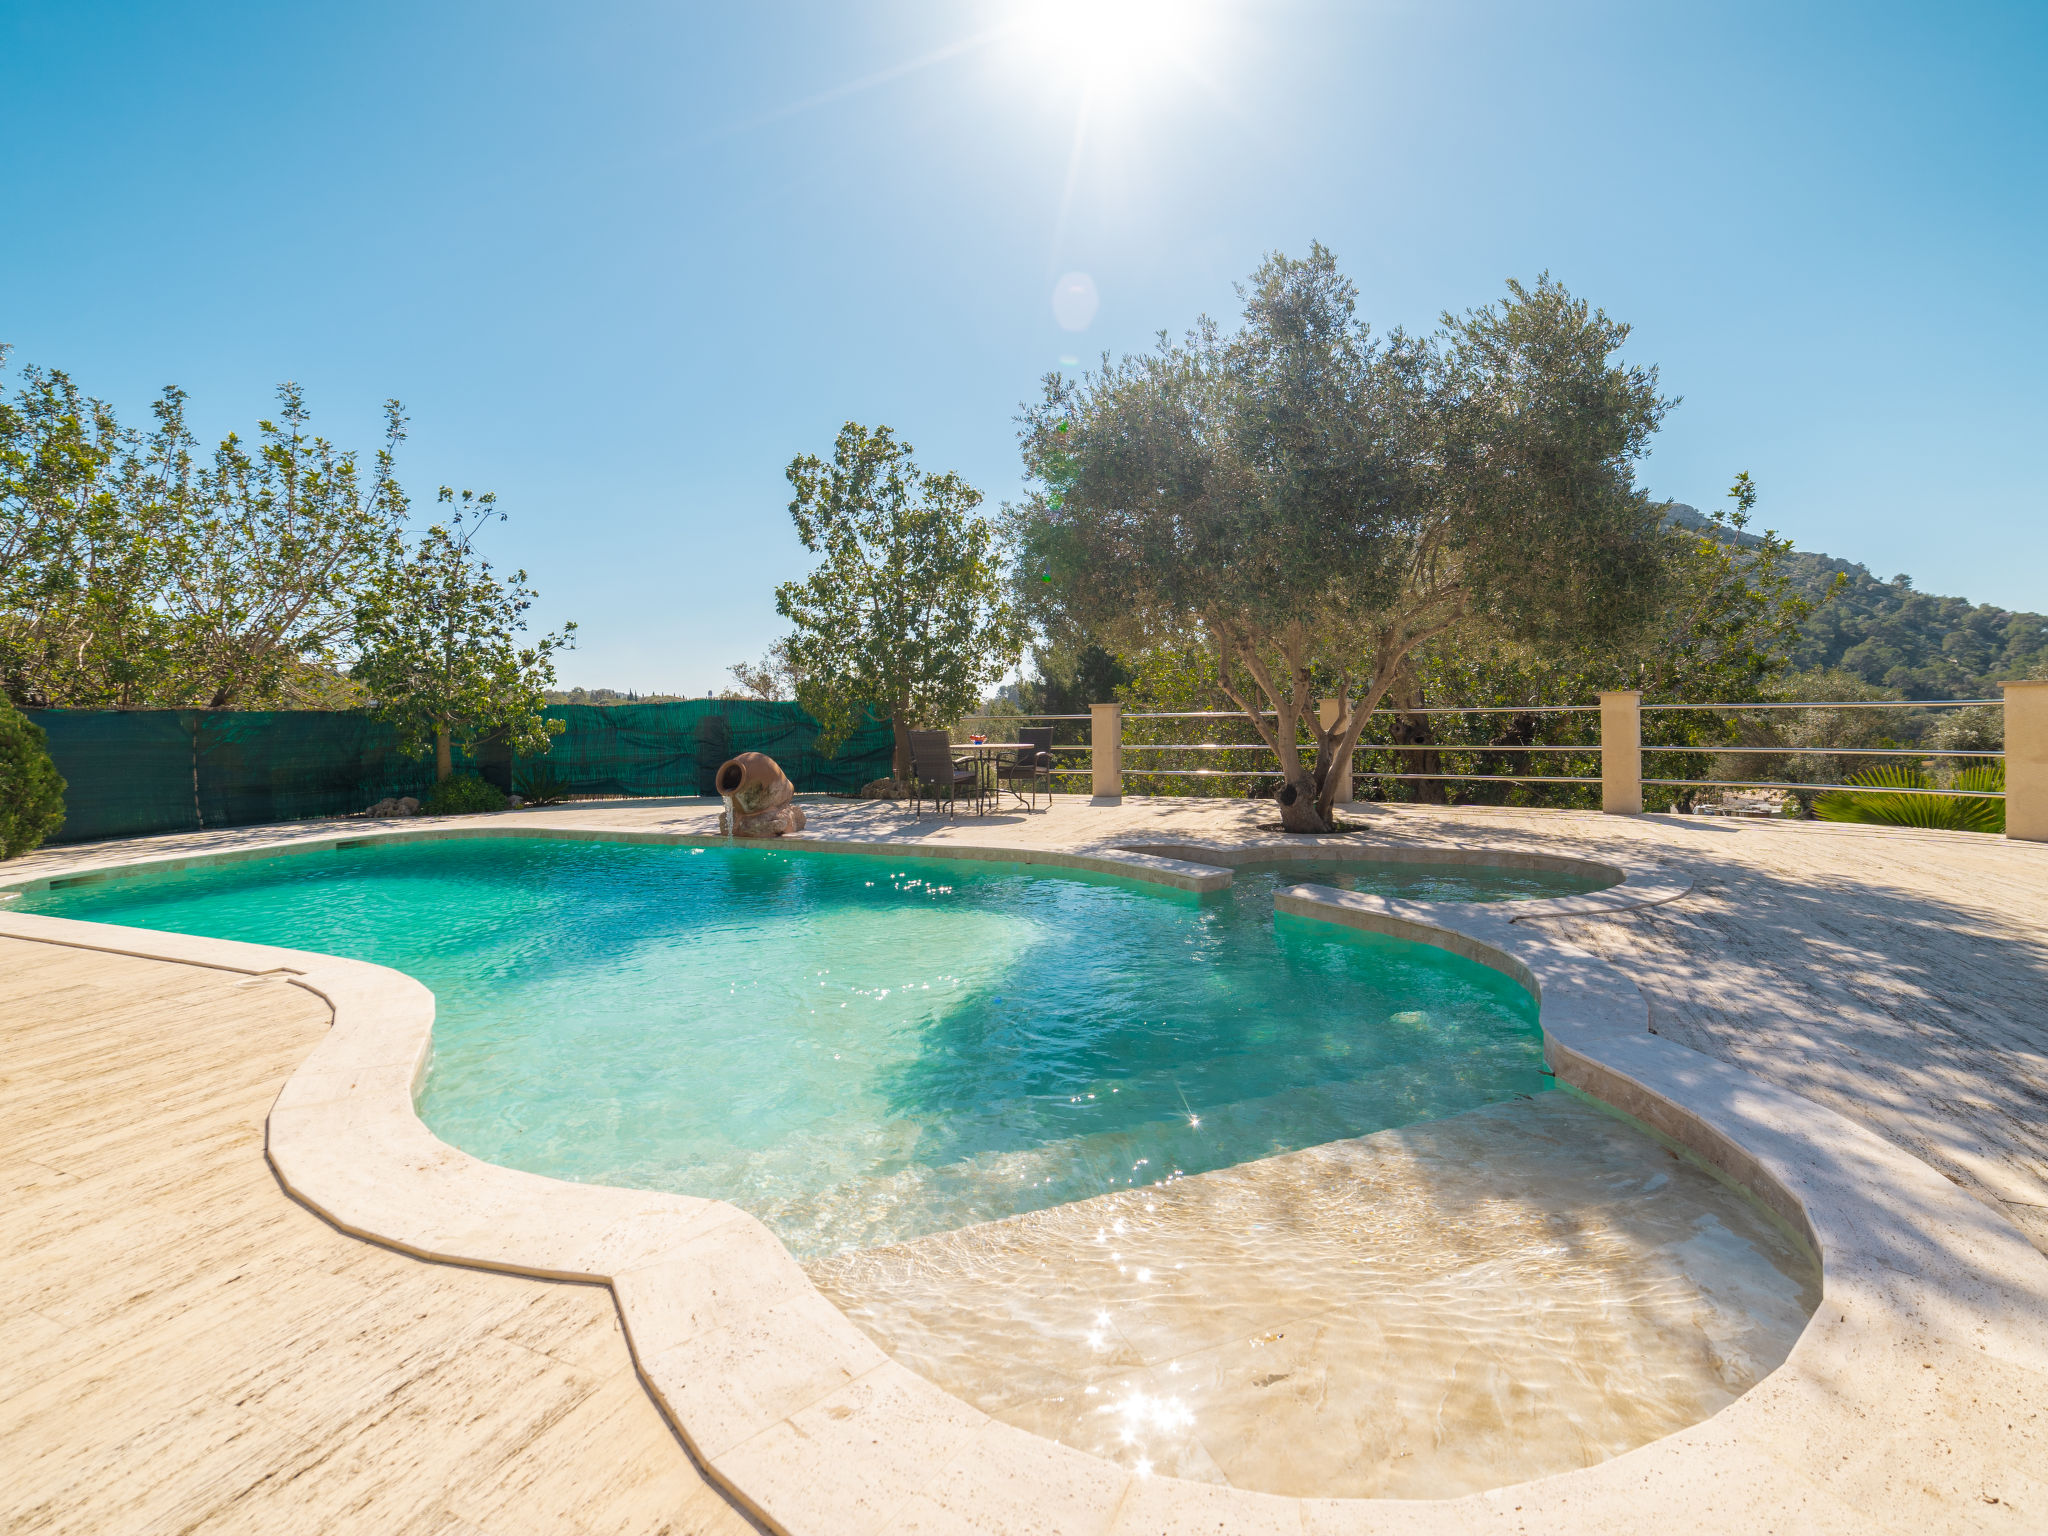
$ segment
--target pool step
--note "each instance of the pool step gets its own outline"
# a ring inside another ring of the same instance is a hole
[[[891,1243],[1047,1207],[1444,1116],[1472,1107],[1472,1076],[1424,1073],[1406,1065],[1389,1065],[1354,1079],[1305,1087],[1035,1145],[992,1150],[938,1164],[924,1163],[909,1146],[901,1166],[783,1198],[746,1201],[802,1257]],[[1501,1099],[1542,1090],[1548,1084],[1525,1059],[1477,1053],[1471,1067],[1496,1082]],[[946,1125],[944,1139],[957,1145],[963,1140],[957,1125]]]

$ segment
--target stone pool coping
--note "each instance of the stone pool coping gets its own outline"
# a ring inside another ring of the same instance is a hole
[[[1127,1473],[1123,1468],[992,1420],[891,1360],[822,1296],[765,1226],[723,1202],[563,1182],[487,1164],[434,1139],[411,1108],[431,1045],[433,995],[417,981],[375,965],[289,950],[0,911],[0,931],[26,938],[284,978],[328,1002],[335,1025],[282,1090],[269,1118],[268,1156],[285,1188],[347,1231],[429,1258],[612,1286],[640,1375],[705,1468],[773,1528],[791,1533],[868,1531],[1289,1532],[1711,1530],[1924,1528],[1913,1498],[1922,1488],[1975,1489],[1990,1528],[2022,1529],[2048,1507],[2043,1405],[2048,1403],[2048,1262],[1999,1216],[1893,1145],[1827,1109],[1649,1033],[1647,1005],[1628,976],[1522,923],[1530,917],[1617,910],[1682,895],[1684,876],[1610,857],[1560,859],[1467,846],[1408,850],[1311,839],[1278,847],[1156,839],[1094,852],[808,837],[789,844],[901,856],[990,858],[1090,870],[1197,891],[1228,883],[1228,866],[1275,857],[1607,867],[1625,878],[1590,895],[1480,905],[1402,901],[1309,885],[1281,892],[1282,911],[1440,945],[1507,972],[1538,996],[1547,1057],[1558,1076],[1678,1142],[1759,1196],[1809,1241],[1823,1262],[1822,1304],[1782,1367],[1713,1418],[1593,1467],[1448,1501],[1300,1500]],[[660,843],[717,843],[701,835],[473,823],[283,838],[221,853],[50,865],[10,888],[32,889],[134,870],[373,842],[520,835]]]

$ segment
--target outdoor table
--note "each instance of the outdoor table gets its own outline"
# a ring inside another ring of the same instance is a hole
[[[985,813],[980,807],[993,798],[999,805],[1001,789],[1000,781],[994,778],[993,770],[1000,754],[1027,749],[1033,744],[1025,742],[970,742],[954,744],[954,751],[973,757],[976,763],[977,783],[977,814]]]

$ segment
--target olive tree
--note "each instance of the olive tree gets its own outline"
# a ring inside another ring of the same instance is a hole
[[[1587,644],[1641,622],[1658,600],[1665,569],[1660,511],[1635,483],[1632,469],[1666,410],[1653,371],[1614,361],[1629,331],[1546,278],[1418,337],[1396,330],[1379,339],[1355,316],[1356,292],[1320,244],[1302,261],[1275,254],[1240,289],[1244,322],[1230,335],[1205,318],[1185,337],[1079,377],[1048,376],[1041,401],[1023,412],[1021,439],[1033,493],[1012,515],[1026,591],[1036,593],[1040,616],[1131,651],[1198,638],[1214,651],[1218,687],[1280,760],[1282,824],[1299,832],[1331,829],[1335,796],[1363,727],[1418,646],[1465,628],[1552,648]],[[1315,702],[1326,692],[1344,703],[1333,726],[1320,723]]]
[[[372,712],[396,726],[403,750],[435,758],[437,783],[453,776],[452,745],[470,749],[479,738],[502,731],[514,753],[544,754],[564,722],[545,719],[543,691],[555,681],[553,654],[573,644],[574,624],[523,645],[524,617],[535,597],[522,570],[501,581],[473,547],[479,531],[495,517],[494,496],[463,492],[458,504],[451,488],[441,487],[439,502],[454,509],[447,521],[429,527],[409,554],[395,538],[388,544],[384,561],[355,607],[353,634],[359,656],[350,676],[372,695]]]
[[[976,512],[982,495],[954,473],[924,473],[887,425],[871,430],[851,421],[840,430],[829,465],[811,454],[796,457],[785,472],[796,493],[789,509],[805,549],[821,559],[807,577],[778,587],[777,608],[794,626],[784,657],[800,702],[820,723],[819,748],[829,753],[855,729],[865,708],[888,714],[894,734],[893,773],[898,780],[910,777],[909,731],[947,725],[977,704],[986,685],[999,679],[1021,655],[1022,635],[993,526]]]

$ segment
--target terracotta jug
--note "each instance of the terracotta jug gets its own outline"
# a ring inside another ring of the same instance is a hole
[[[719,770],[715,782],[725,807],[720,820],[720,833],[741,837],[778,837],[805,828],[805,811],[793,803],[794,786],[773,759],[759,752],[746,752],[726,761]]]

